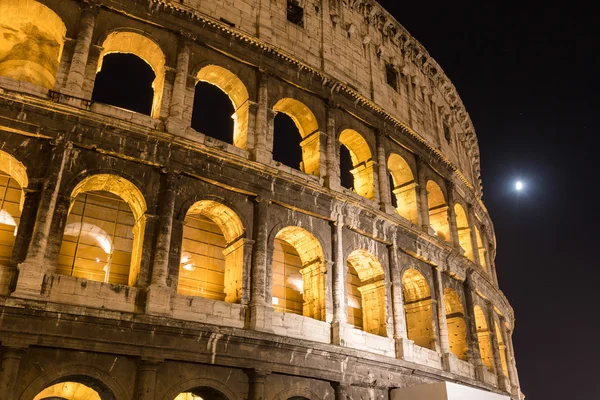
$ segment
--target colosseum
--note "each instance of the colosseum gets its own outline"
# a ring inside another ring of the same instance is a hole
[[[514,312],[498,286],[495,264],[496,242],[492,222],[482,201],[478,144],[471,120],[453,84],[423,46],[374,0],[0,0],[0,342],[0,400],[359,400],[522,400],[512,343]],[[220,96],[225,97],[225,123],[217,125],[218,113],[206,111]]]

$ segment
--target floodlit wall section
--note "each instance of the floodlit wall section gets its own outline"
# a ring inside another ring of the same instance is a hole
[[[22,189],[17,180],[6,174],[0,171],[0,264],[7,265],[11,257],[16,235],[20,220],[21,213]]]
[[[413,174],[407,162],[400,156],[392,153],[388,159],[388,168],[392,177],[393,185],[392,191],[397,201],[397,206],[396,210],[398,214],[416,224],[418,223],[418,214],[417,203],[416,184]]]
[[[272,285],[272,302],[274,310],[279,312],[303,315],[303,281],[301,272],[302,266],[301,260],[299,255],[295,248],[288,243],[280,239],[275,239],[274,244],[272,268],[273,272]]]
[[[484,313],[480,306],[476,305],[474,308],[475,320],[477,328],[477,333],[478,339],[481,358],[484,364],[490,372],[495,373],[492,347],[491,334]]]
[[[53,89],[66,35],[66,28],[60,17],[47,7],[33,0],[1,0],[0,5],[0,31],[2,39],[0,43],[0,76],[5,76],[20,81],[28,82],[49,89]]]
[[[351,171],[354,181],[354,191],[358,194],[368,199],[374,199],[375,194],[374,189],[374,177],[372,153],[366,140],[357,132],[351,129],[347,129],[341,132],[339,139],[340,143],[348,149],[350,153],[353,167]]]
[[[87,400],[101,400],[100,394],[93,389],[80,383],[68,381],[55,384],[45,389],[37,395],[33,400]]]
[[[438,184],[432,181],[428,181],[426,186],[427,194],[430,225],[436,235],[445,241],[450,241],[450,233],[448,219],[448,208],[442,191]]]
[[[406,317],[406,321],[408,334],[408,338],[413,341],[418,346],[434,350],[435,348],[435,338],[433,320],[433,312],[430,288],[425,278],[420,272],[415,269],[409,269],[404,274],[402,278],[402,282],[404,298],[404,310]]]
[[[455,204],[455,211],[458,234],[459,243],[461,247],[464,252],[464,256],[468,258],[469,260],[474,261],[473,250],[473,245],[471,239],[471,230],[469,226],[467,216],[465,211],[463,207],[459,204]]]
[[[459,359],[464,361],[468,361],[467,327],[464,314],[464,309],[461,301],[458,295],[454,290],[445,287],[444,292],[444,304],[446,316],[449,343],[451,352]]]
[[[104,56],[114,53],[124,53],[136,55],[150,65],[156,76],[152,84],[154,92],[151,115],[154,118],[159,118],[165,78],[165,57],[162,51],[158,45],[147,37],[135,32],[120,31],[110,33],[104,41],[102,45],[102,51],[99,58],[98,68],[97,72],[101,71]]]
[[[488,268],[486,258],[486,250],[481,237],[480,231],[476,226],[475,228],[477,244],[477,250],[479,253],[479,259],[481,267],[486,271],[488,271]]]
[[[507,351],[503,336],[497,322],[494,322],[496,335],[498,342],[500,353],[502,367],[502,371],[503,375],[507,377],[509,376],[508,372],[507,359]]]
[[[273,111],[283,113],[289,116],[293,121],[298,129],[302,139],[301,145],[302,149],[302,162],[299,170],[311,175],[320,176],[320,166],[321,152],[320,133],[316,118],[310,109],[302,103],[292,98],[285,98],[278,101],[273,108]]]
[[[229,96],[235,110],[232,116],[234,122],[233,145],[242,149],[248,149],[248,130],[249,108],[249,97],[247,89],[241,80],[234,74],[226,69],[216,65],[209,65],[200,69],[196,76],[196,82],[200,81],[208,83],[216,86]]]

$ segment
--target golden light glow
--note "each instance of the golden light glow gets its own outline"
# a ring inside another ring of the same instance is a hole
[[[442,191],[438,184],[430,180],[427,183],[426,188],[428,195],[428,205],[430,224],[431,227],[437,236],[446,241],[450,241],[450,232],[448,220],[448,208]]]
[[[483,311],[479,305],[475,305],[474,309],[475,319],[477,330],[478,339],[481,358],[484,364],[490,372],[495,373],[492,348],[491,342],[490,331],[488,327],[487,321],[484,315]]]
[[[456,222],[457,226],[459,243],[464,252],[465,257],[466,257],[472,261],[474,261],[473,250],[473,245],[471,239],[471,232],[468,221],[466,213],[464,209],[461,205],[457,203],[454,207],[455,207]]]
[[[33,400],[55,399],[54,398],[69,400],[101,400],[100,395],[93,389],[80,383],[74,382],[63,382],[51,386],[45,389],[36,396]]]
[[[420,272],[412,268],[406,271],[402,278],[402,282],[404,298],[404,307],[408,334],[408,338],[414,341],[415,345],[430,349],[435,349],[435,337],[433,327],[433,313],[430,288],[426,280]]]
[[[499,347],[502,367],[502,371],[504,375],[504,376],[508,377],[507,357],[506,350],[506,346],[504,342],[503,336],[498,325],[496,321],[494,321],[495,329],[498,343]]]
[[[0,260],[0,264],[7,265],[11,257],[22,209],[22,190],[17,180],[12,177],[0,171]]]
[[[388,169],[391,175],[394,186],[392,189],[397,201],[397,206],[396,210],[398,214],[416,224],[418,223],[418,216],[416,190],[416,183],[412,172],[407,162],[400,156],[396,154],[391,154],[388,160]]]
[[[49,8],[36,1],[30,0],[1,0],[0,5],[0,65],[0,75],[21,81],[32,83],[50,89],[54,87],[56,75],[63,48],[66,28],[60,17]]]
[[[350,254],[347,259],[348,271],[346,283],[346,289],[348,293],[348,323],[353,325],[369,333],[383,336],[387,336],[387,329],[386,288],[383,268],[377,258],[373,254],[366,250],[362,249],[357,249]],[[362,319],[362,327],[358,325]],[[356,304],[352,303],[359,303],[360,307]]]
[[[165,78],[165,58],[164,54],[158,45],[147,37],[135,32],[120,31],[110,33],[102,44],[102,52],[100,53],[97,73],[101,70],[104,56],[114,53],[123,53],[136,55],[146,62],[153,70],[156,76],[152,85],[154,93],[151,116],[154,118],[159,118]]]
[[[368,199],[374,199],[374,176],[372,154],[368,144],[364,138],[356,130],[346,129],[340,135],[339,142],[349,150],[351,157],[353,168],[351,172],[354,178],[354,189],[356,193]]]
[[[477,243],[477,250],[479,254],[479,261],[482,268],[486,271],[488,270],[486,258],[486,250],[481,237],[480,231],[476,226],[475,228],[476,237]]]
[[[320,134],[318,124],[316,118],[310,109],[302,103],[292,98],[285,98],[278,101],[273,108],[273,111],[284,113],[292,119],[298,129],[303,141],[301,142],[302,152],[302,161],[301,170],[308,174],[320,176]]]
[[[446,316],[448,333],[448,338],[451,352],[459,359],[464,361],[468,361],[467,325],[464,316],[464,311],[462,303],[457,293],[453,290],[449,288],[444,288],[444,304]]]
[[[233,144],[237,147],[244,149],[248,149],[248,135],[249,97],[248,92],[242,81],[234,74],[226,69],[216,65],[209,65],[202,68],[198,73],[196,77],[197,81],[201,81],[209,83],[216,86],[228,95],[233,105],[235,111],[232,117],[234,120]]]

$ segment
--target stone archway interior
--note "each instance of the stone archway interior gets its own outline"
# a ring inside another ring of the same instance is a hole
[[[209,387],[199,387],[186,392],[181,393],[173,400],[229,400],[225,395],[216,389]]]

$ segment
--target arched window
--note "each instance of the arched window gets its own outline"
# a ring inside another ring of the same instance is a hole
[[[0,5],[0,35],[2,39],[0,43],[0,76],[5,76],[20,81],[32,83],[48,89],[53,89],[66,35],[66,28],[60,17],[49,8],[36,1],[10,0],[1,0]]]
[[[368,199],[374,199],[375,194],[374,189],[373,163],[371,151],[367,142],[358,132],[350,129],[345,129],[340,135],[340,142],[350,153],[352,164],[352,168],[351,172],[353,177],[354,185],[354,191],[358,194]],[[345,171],[341,171],[341,176],[343,176]]]
[[[135,32],[120,31],[110,33],[104,41],[102,45],[102,51],[99,58],[98,73],[102,71],[106,56],[116,53],[130,54],[136,56],[150,66],[154,74],[154,79],[150,84],[149,88],[147,83],[142,90],[149,93],[151,89],[153,93],[150,112],[148,114],[155,118],[159,118],[165,78],[165,58],[164,54],[158,45],[147,37]],[[110,100],[107,104],[117,105],[123,96],[129,97],[130,93],[125,93],[130,88],[127,86],[123,87],[116,87],[110,94],[110,98],[103,98],[104,101]],[[104,77],[100,76],[100,82],[96,81],[92,98],[95,99],[94,94],[97,96],[100,90],[102,90],[99,86],[106,84],[106,80],[117,77],[112,73],[111,76]],[[132,75],[131,79],[138,79],[137,73],[148,75],[148,71],[138,68]],[[143,93],[133,93],[137,96],[131,101],[144,103]],[[107,57],[107,66],[113,62]],[[108,85],[112,88],[115,85]],[[113,58],[117,63],[117,58]],[[114,71],[117,75],[119,71]]]
[[[418,346],[434,350],[435,348],[435,338],[433,320],[432,302],[430,288],[426,280],[421,273],[414,269],[409,269],[404,274],[402,278],[402,282],[404,298],[404,306],[408,336]]]
[[[146,203],[143,196],[137,187],[122,177],[106,174],[99,174],[88,177],[78,184],[73,191],[58,262],[57,273],[96,281],[135,286],[140,265],[145,222]]]
[[[495,373],[492,347],[491,343],[490,331],[483,311],[479,305],[475,305],[474,310],[480,354],[483,364],[487,367],[490,372]]]
[[[239,148],[248,149],[248,136],[249,96],[246,87],[240,79],[234,74],[226,69],[216,65],[209,65],[200,69],[196,76],[196,81],[208,83],[217,87],[228,96],[233,106],[233,113],[231,117],[233,120],[233,131],[232,140],[228,142]],[[198,106],[203,102],[194,98],[194,108]],[[196,90],[196,95],[205,96],[202,90]],[[194,109],[193,114],[198,112]]]
[[[467,361],[468,359],[467,326],[464,315],[464,309],[461,301],[457,293],[453,290],[449,288],[444,288],[444,302],[447,324],[449,344],[451,352],[460,360]]]
[[[11,257],[16,235],[20,220],[23,203],[23,188],[27,187],[28,181],[25,166],[7,153],[0,151],[0,264],[7,265]]]
[[[387,329],[386,288],[384,272],[383,268],[376,257],[366,250],[359,249],[354,251],[348,256],[347,261],[348,271],[346,283],[346,287],[348,302],[348,323],[369,333],[382,336],[387,336]]]
[[[151,67],[144,60],[137,56],[132,54],[126,54],[112,53],[105,56],[102,61],[102,69],[97,73],[92,96],[92,100],[122,108],[147,115],[151,115],[154,92],[152,84],[155,79],[155,74]]]
[[[234,109],[231,101],[225,92],[215,85],[202,81],[198,81],[195,87],[193,108],[191,126],[193,129],[206,135],[233,145],[234,125],[234,118],[233,120]]]
[[[507,351],[503,336],[498,324],[496,321],[494,321],[495,329],[496,334],[498,343],[502,367],[502,372],[504,376],[508,377],[507,356]]]
[[[479,261],[482,268],[486,271],[488,270],[486,256],[487,258],[487,252],[485,247],[481,236],[480,231],[476,226],[475,228],[476,237],[477,243],[477,249],[479,256]]]
[[[186,296],[195,296],[233,303],[240,303],[242,296],[244,249],[244,240],[245,229],[237,214],[227,206],[212,200],[202,200],[192,205],[186,215],[183,236],[181,260],[177,293]]]
[[[324,255],[319,241],[310,233],[304,229],[293,226],[283,228],[275,236],[272,269],[272,297],[274,309],[279,312],[293,313],[324,321],[326,316],[325,291],[325,280],[326,266],[324,262]]]
[[[36,396],[33,400],[75,400],[79,399],[92,400],[102,400],[97,391],[81,383],[68,381],[55,384],[45,389]]]
[[[275,118],[273,159],[293,168],[299,169],[304,172],[311,175],[320,176],[320,132],[316,118],[310,109],[300,102],[294,99],[289,98],[285,98],[278,101],[272,109],[279,114]],[[290,157],[289,153],[294,154],[294,149],[298,149],[295,157]],[[291,127],[295,125],[295,130]]]
[[[398,214],[416,224],[418,223],[417,197],[416,192],[416,183],[412,172],[407,162],[400,156],[396,154],[391,154],[388,160],[388,169],[390,173],[392,185],[391,186],[392,193],[396,200],[396,210]]]
[[[473,245],[471,239],[471,230],[468,221],[466,213],[464,209],[461,205],[457,203],[454,207],[455,207],[456,222],[457,226],[459,243],[461,247],[464,252],[464,256],[468,258],[469,260],[474,261],[473,250]]]
[[[428,181],[426,186],[428,202],[430,225],[436,235],[445,241],[450,241],[450,233],[448,221],[448,209],[443,192],[442,191],[438,184],[432,181]]]
[[[229,400],[227,396],[218,390],[211,387],[203,386],[191,390],[187,392],[183,392],[176,396],[174,400]]]

